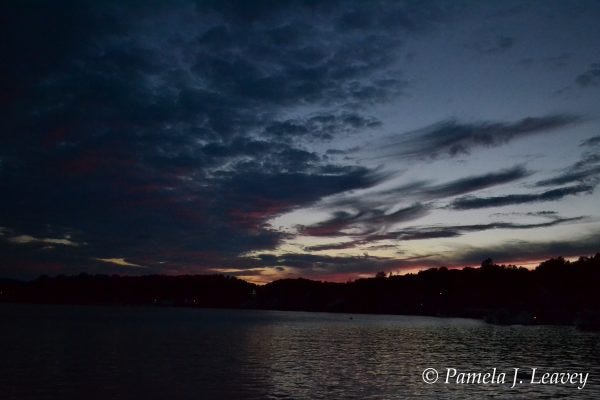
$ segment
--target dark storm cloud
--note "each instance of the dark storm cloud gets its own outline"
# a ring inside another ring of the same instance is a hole
[[[588,70],[581,74],[577,76],[575,80],[577,84],[578,84],[582,87],[587,87],[596,86],[600,85],[600,63],[593,63]]]
[[[224,172],[215,180],[214,185],[226,200],[237,202],[236,206],[243,207],[248,202],[254,200],[258,202],[262,199],[267,199],[277,202],[289,202],[293,204],[303,204],[313,202],[324,196],[360,187],[368,187],[377,182],[377,176],[372,174],[366,169],[359,167],[324,167],[316,168],[314,173],[306,172],[287,172],[283,169],[278,171],[268,172],[255,165],[246,164],[241,166],[242,171]],[[255,207],[251,202],[248,207]]]
[[[386,145],[386,149],[391,147],[397,150],[387,154],[387,157],[396,156],[422,158],[437,158],[445,156],[453,157],[466,154],[477,147],[492,147],[499,146],[518,138],[547,132],[578,123],[581,119],[577,116],[561,114],[542,117],[529,117],[516,122],[498,122],[460,123],[454,120],[443,122],[409,133],[400,136],[400,140]]]
[[[435,4],[384,2],[376,7],[347,1],[340,7],[330,2],[177,2],[173,3],[71,2],[39,2],[32,6],[27,3],[4,3],[0,12],[2,36],[0,51],[5,62],[1,64],[0,173],[0,222],[17,236],[28,235],[37,238],[62,238],[69,234],[81,245],[68,253],[39,241],[27,244],[40,249],[30,252],[28,266],[45,259],[85,268],[93,258],[121,258],[159,270],[171,266],[217,265],[247,251],[275,248],[286,235],[266,225],[270,218],[335,193],[369,187],[381,181],[375,170],[335,164],[302,147],[302,139],[321,140],[379,126],[381,122],[364,112],[367,105],[384,102],[404,90],[405,84],[394,62],[405,37],[431,29],[449,10]],[[2,253],[11,254],[19,244],[5,241]]]
[[[450,204],[450,208],[457,210],[464,210],[484,208],[495,207],[518,204],[534,203],[548,201],[555,201],[570,195],[575,195],[593,192],[594,187],[589,185],[576,185],[574,186],[565,187],[549,190],[544,192],[531,194],[514,194],[501,196],[487,197],[475,197],[469,196],[460,198],[455,200]]]
[[[413,32],[415,26],[425,29],[443,16],[444,10],[434,4],[411,5],[407,3],[386,2],[375,8],[359,3],[346,2],[339,8],[334,2],[322,3],[303,2],[258,4],[254,1],[250,5],[240,2],[220,4],[216,2],[199,6],[201,11],[216,12],[224,17],[199,37],[203,51],[199,52],[194,68],[203,73],[208,72],[211,82],[232,95],[277,105],[295,103],[350,104],[378,102],[397,92],[403,84],[396,71],[391,75],[388,70],[405,35]],[[369,23],[358,26],[346,18],[354,13]]]

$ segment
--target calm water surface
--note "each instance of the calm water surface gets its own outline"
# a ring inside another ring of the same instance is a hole
[[[581,332],[571,327],[540,326],[536,327],[499,327],[472,320],[417,317],[262,311],[209,310],[172,308],[0,305],[0,399],[352,399],[467,399],[496,398],[514,399],[561,398],[600,399],[600,334]],[[591,373],[585,388],[523,385],[510,390],[510,384],[487,385],[425,384],[420,377],[424,368],[437,368],[442,376],[448,366],[467,371],[490,371],[494,367],[509,372],[514,368],[537,367],[544,371],[574,371]]]

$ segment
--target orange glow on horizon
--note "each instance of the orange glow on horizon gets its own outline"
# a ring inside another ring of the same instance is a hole
[[[376,272],[368,273],[359,272],[346,274],[342,273],[327,274],[312,276],[303,276],[298,273],[285,272],[280,274],[258,275],[235,275],[239,278],[258,285],[263,285],[281,279],[294,279],[303,278],[318,281],[340,283],[350,282],[358,279],[371,278],[375,276]],[[386,277],[391,273],[394,276],[400,276],[412,274],[416,274],[422,271],[433,268],[439,268],[443,266],[416,266],[407,268],[386,270]],[[499,265],[514,265],[532,270],[538,267],[540,263],[550,258],[550,257],[536,259],[515,261],[509,262],[494,262]],[[479,268],[481,264],[471,264],[470,265],[442,265],[450,269]],[[565,260],[572,262],[577,260],[580,256],[565,257]]]

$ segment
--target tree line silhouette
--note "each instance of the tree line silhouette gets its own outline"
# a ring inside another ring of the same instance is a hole
[[[193,275],[175,276],[155,275],[141,276],[95,275],[83,274],[72,276],[40,277],[32,281],[0,280],[0,302],[8,302],[109,305],[114,304],[263,309],[361,313],[398,314],[480,318],[496,324],[579,324],[584,327],[597,328],[600,309],[600,252],[592,257],[581,257],[573,263],[561,257],[546,260],[533,270],[511,265],[496,265],[489,258],[478,268],[448,269],[444,267],[424,270],[414,274],[387,276],[382,272],[373,277],[342,283],[323,282],[304,279],[283,279],[259,286],[231,276],[215,275]]]

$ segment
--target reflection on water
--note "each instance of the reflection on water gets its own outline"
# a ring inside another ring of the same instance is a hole
[[[472,320],[417,317],[257,311],[207,310],[194,309],[17,305],[0,305],[1,336],[0,361],[0,397],[11,399],[254,399],[284,398],[305,399],[396,399],[417,398],[480,399],[486,397],[513,399],[562,398],[600,399],[600,334],[579,332],[571,327],[499,327]],[[586,388],[524,385],[510,390],[510,385],[468,386],[422,383],[421,373],[428,366],[443,371],[447,366],[467,371],[490,371],[494,367],[508,372],[515,368],[537,367],[544,370],[590,372]]]

